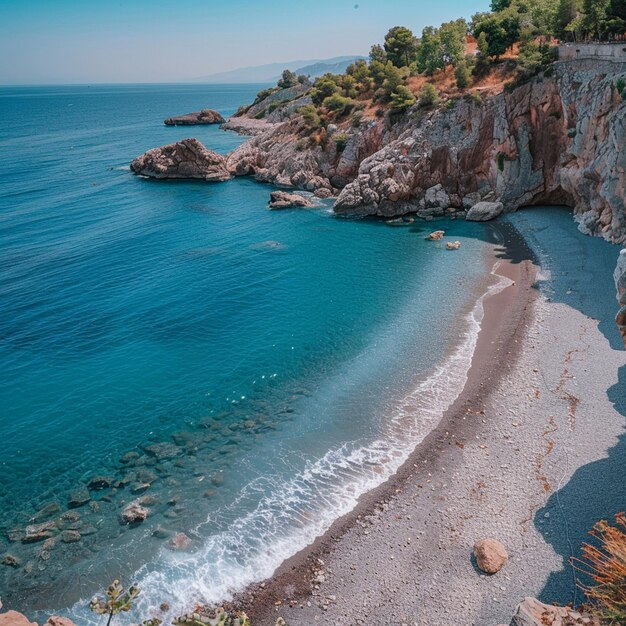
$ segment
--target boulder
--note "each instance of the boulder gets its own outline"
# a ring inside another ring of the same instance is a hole
[[[68,508],[77,508],[82,506],[86,504],[90,501],[91,497],[88,488],[84,486],[78,489],[70,494],[68,501]]]
[[[133,160],[130,167],[132,171],[139,175],[159,179],[200,179],[213,182],[223,181],[229,179],[230,175],[226,168],[226,158],[219,154],[206,148],[197,140],[193,138],[188,138],[175,143],[149,150]]]
[[[282,191],[275,191],[270,194],[269,209],[279,209],[299,207],[304,207],[309,208],[314,206],[313,202],[307,198],[299,194]]]
[[[493,219],[501,214],[504,208],[503,203],[499,202],[491,202],[483,201],[477,203],[470,208],[466,216],[466,220],[471,221],[487,221]]]
[[[429,234],[426,238],[428,240],[433,241],[442,240],[445,234],[445,231],[441,230],[437,230]]]
[[[438,184],[426,190],[424,198],[425,208],[430,209],[435,208],[444,210],[450,207],[450,199],[448,195],[441,184]]]
[[[82,535],[76,530],[66,530],[61,533],[61,541],[64,543],[74,543],[80,541]]]
[[[203,109],[203,110],[178,116],[171,117],[164,120],[164,125],[193,125],[216,124],[221,124],[225,122],[225,120],[221,114],[216,111],[209,109]]]
[[[52,536],[57,529],[55,522],[51,521],[38,524],[31,524],[26,527],[24,536],[21,538],[22,543],[34,543],[44,541]]]
[[[31,622],[22,614],[12,610],[10,610],[4,613],[0,613],[0,626],[37,626],[37,622]]]
[[[167,546],[170,550],[177,551],[183,551],[187,550],[190,546],[192,542],[191,538],[184,533],[178,533],[168,541]]]
[[[509,626],[569,626],[574,624],[582,626],[600,626],[600,622],[592,617],[578,612],[568,607],[558,607],[544,604],[531,597],[527,597],[518,606],[511,622]]]
[[[452,242],[448,242],[445,247],[449,250],[456,250],[460,249],[461,245],[461,241],[456,241]]]
[[[149,510],[140,504],[139,501],[135,500],[127,505],[123,510],[120,517],[121,524],[137,524],[146,520],[149,514]]]
[[[501,570],[508,561],[508,555],[505,548],[502,543],[495,539],[491,538],[487,538],[479,541],[474,545],[474,553],[478,567],[484,572],[488,574],[494,574]]]
[[[113,483],[113,478],[106,476],[95,476],[88,482],[88,488],[92,490],[100,490],[111,487]]]
[[[46,519],[59,512],[61,509],[58,503],[52,502],[42,507],[29,521],[34,523],[36,522],[40,522]]]
[[[18,567],[20,563],[18,558],[11,554],[6,554],[2,560],[2,564],[9,567]]]

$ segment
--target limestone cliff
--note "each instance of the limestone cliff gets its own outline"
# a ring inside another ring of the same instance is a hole
[[[229,156],[227,166],[234,175],[254,175],[257,179],[327,193],[340,193],[335,205],[335,211],[390,216],[413,212],[424,215],[439,215],[452,211],[462,215],[481,199],[503,203],[505,213],[527,205],[564,204],[571,207],[582,231],[617,243],[626,241],[626,213],[623,202],[626,191],[626,105],[613,86],[617,76],[626,72],[626,64],[600,61],[575,61],[554,64],[549,70],[529,82],[480,102],[461,98],[427,114],[415,107],[392,125],[388,119],[373,120],[346,130],[345,147],[341,152],[332,137],[337,130],[329,127],[326,145],[303,145],[301,120],[295,117],[246,142]]]
[[[620,308],[616,318],[617,325],[624,340],[625,348],[626,346],[626,248],[621,251],[621,252],[615,272],[614,276],[617,290],[617,296]]]

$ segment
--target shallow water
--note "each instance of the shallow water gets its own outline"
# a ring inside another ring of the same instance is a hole
[[[211,148],[227,153],[243,139],[214,127],[172,128],[161,125],[164,117],[209,106],[227,115],[252,99],[259,87],[178,85],[0,89],[0,158],[6,166],[0,194],[0,392],[2,457],[0,479],[0,553],[17,555],[21,567],[0,570],[0,594],[8,608],[66,610],[88,623],[80,598],[87,598],[113,578],[135,579],[144,587],[143,612],[165,600],[178,610],[194,599],[218,601],[250,581],[260,579],[353,507],[358,496],[390,475],[459,392],[467,372],[481,314],[475,298],[485,293],[487,260],[497,241],[491,225],[439,220],[436,225],[463,243],[459,252],[423,239],[435,224],[339,219],[327,203],[308,211],[267,211],[270,186],[239,178],[222,184],[150,181],[134,177],[128,170],[129,160],[146,149],[193,134]],[[59,504],[46,518],[56,523],[52,542],[21,543],[19,534],[43,505]],[[90,492],[91,502],[72,510],[79,516],[67,517],[68,497],[96,475],[107,475],[116,486]],[[151,516],[139,527],[122,526],[118,518],[125,503],[146,495]],[[193,539],[187,553],[168,551],[167,541],[179,531]],[[81,541],[64,544],[58,530],[79,530]],[[145,451],[151,443],[175,444]]]

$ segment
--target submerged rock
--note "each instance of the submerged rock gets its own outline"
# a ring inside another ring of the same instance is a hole
[[[80,541],[82,535],[76,530],[66,530],[61,533],[61,541],[64,543],[74,543]]]
[[[456,241],[452,242],[448,242],[445,247],[449,250],[456,250],[460,249],[461,245],[461,241]]]
[[[149,510],[140,504],[139,501],[135,500],[126,506],[123,510],[120,516],[120,520],[122,524],[137,524],[146,520],[149,514]]]
[[[494,574],[501,570],[508,561],[508,555],[503,544],[497,540],[492,538],[488,538],[478,541],[474,546],[474,553],[478,567],[484,572],[488,574]]]
[[[70,494],[68,501],[68,508],[77,508],[82,506],[88,503],[91,499],[91,497],[88,488],[84,486]]]
[[[4,613],[0,613],[0,626],[37,626],[37,622],[31,622],[22,614],[12,610],[10,610]]]
[[[6,566],[13,567],[18,567],[20,563],[18,558],[15,556],[11,554],[6,554],[2,560],[2,564]]]
[[[40,541],[44,541],[49,538],[58,530],[55,522],[53,521],[37,524],[31,524],[26,527],[24,536],[21,538],[22,543],[35,543]]]
[[[95,476],[88,482],[88,488],[92,490],[101,490],[110,487],[114,482],[112,478],[107,476]]]
[[[314,206],[313,202],[307,198],[297,193],[290,193],[283,191],[275,191],[270,194],[269,209],[279,209],[299,207],[304,207],[309,208]]]
[[[216,124],[221,124],[225,122],[225,120],[221,114],[216,111],[209,109],[204,109],[200,111],[171,117],[164,120],[164,125],[193,125]]]
[[[466,218],[469,221],[487,221],[493,219],[501,214],[504,208],[503,203],[501,202],[491,202],[483,201],[477,203],[471,207],[467,213]]]
[[[177,551],[183,551],[187,550],[190,546],[192,542],[191,538],[184,533],[178,533],[168,541],[167,546],[170,550]]]
[[[437,230],[429,234],[426,238],[428,240],[433,241],[442,240],[445,234],[445,231],[441,230]]]
[[[137,174],[158,179],[200,179],[213,182],[225,181],[231,177],[226,167],[226,161],[225,157],[213,151],[209,150],[196,139],[188,138],[175,143],[152,149],[134,159],[131,164],[131,170]]]

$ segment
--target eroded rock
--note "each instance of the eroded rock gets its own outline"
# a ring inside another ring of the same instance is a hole
[[[301,207],[309,208],[314,206],[313,202],[309,199],[297,193],[289,193],[285,191],[275,191],[270,193],[269,209],[279,209]]]
[[[544,604],[540,602],[535,598],[527,597],[518,606],[511,622],[509,626],[571,626],[575,625],[586,626],[600,626],[600,622],[591,616],[580,613],[568,607],[558,607]]]
[[[149,150],[132,161],[131,170],[137,174],[151,178],[164,179],[200,179],[213,182],[224,181],[231,177],[226,167],[226,161],[225,157],[204,147],[197,139],[190,138]]]
[[[196,125],[217,124],[221,124],[225,122],[225,120],[221,114],[211,109],[204,109],[200,111],[171,117],[164,120],[164,125]]]
[[[137,524],[146,520],[149,514],[149,510],[140,504],[139,501],[135,500],[127,505],[123,510],[120,516],[120,520],[122,524]]]

